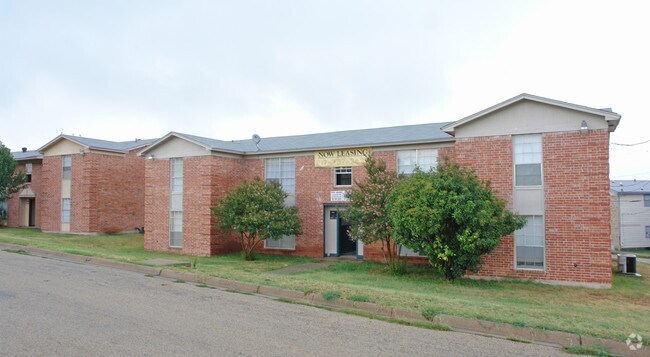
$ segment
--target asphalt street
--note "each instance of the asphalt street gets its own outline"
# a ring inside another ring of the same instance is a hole
[[[0,356],[159,356],[176,355],[213,356],[505,356],[568,356],[555,348],[455,332],[443,332],[399,325],[277,301],[262,296],[248,295],[182,283],[122,270],[68,262],[0,251]]]

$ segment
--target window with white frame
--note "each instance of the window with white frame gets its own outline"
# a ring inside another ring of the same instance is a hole
[[[352,167],[336,167],[335,170],[335,185],[338,186],[351,186],[352,184]]]
[[[62,179],[70,179],[71,177],[71,156],[69,155],[65,155],[63,156],[62,157]]]
[[[71,199],[69,198],[64,198],[62,199],[61,212],[61,223],[65,224],[70,223],[70,219]]]
[[[540,269],[544,269],[544,227],[543,216],[525,216],[527,222],[525,226],[514,233],[515,239],[515,252],[516,268]]]
[[[26,163],[25,166],[25,170],[26,182],[30,183],[32,180],[32,163]]]
[[[291,196],[295,194],[295,161],[293,157],[288,157],[284,158],[271,158],[265,160],[265,181],[275,181],[279,182],[284,192],[285,192]],[[285,236],[277,240],[274,240],[270,238],[264,239],[264,247],[272,249],[295,249],[295,235]]]
[[[515,176],[515,186],[538,186],[542,185],[542,146],[540,133],[530,135],[519,135],[513,136],[513,156]]]
[[[412,174],[415,171],[416,167],[423,171],[428,171],[436,168],[438,155],[437,149],[417,149],[413,150],[402,150],[397,152],[397,162],[398,172],[408,175]]]
[[[277,240],[272,239],[268,238],[264,240],[264,247],[272,249],[295,249],[295,236],[293,235],[288,236],[286,235],[281,238]]]
[[[169,245],[172,247],[182,247],[182,234],[183,228],[182,215],[182,211],[170,211],[170,222],[169,227],[170,231],[169,238]]]
[[[288,158],[271,158],[265,160],[265,181],[278,181],[285,192],[289,194],[295,194],[295,162],[293,156]]]
[[[170,161],[170,175],[171,193],[181,193],[183,190],[183,158],[171,158]]]
[[[645,194],[644,197],[644,207],[650,207],[650,194]]]

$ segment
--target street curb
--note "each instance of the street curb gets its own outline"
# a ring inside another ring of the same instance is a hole
[[[612,353],[633,357],[642,356],[650,357],[650,348],[646,346],[634,352],[623,342],[565,332],[544,330],[528,327],[521,327],[508,324],[462,317],[439,314],[431,321],[427,320],[420,312],[394,307],[384,306],[369,302],[356,302],[342,299],[326,300],[319,294],[312,293],[308,294],[298,291],[208,276],[201,274],[157,267],[144,266],[131,263],[115,261],[106,259],[47,250],[39,248],[6,243],[0,243],[0,250],[22,250],[28,252],[30,255],[82,264],[87,264],[124,270],[172,279],[208,285],[209,286],[248,293],[258,294],[274,298],[288,299],[306,302],[311,304],[343,309],[353,309],[376,315],[404,320],[431,322],[449,326],[454,331],[500,338],[517,338],[537,344],[558,347],[573,345],[580,346],[600,346]]]

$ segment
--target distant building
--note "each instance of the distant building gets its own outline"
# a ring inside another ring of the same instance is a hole
[[[215,229],[210,209],[230,188],[243,180],[255,177],[278,181],[289,195],[288,204],[296,206],[303,221],[303,234],[296,236],[287,236],[277,241],[267,240],[260,250],[269,253],[312,256],[316,257],[352,255],[360,259],[381,259],[379,243],[365,246],[359,242],[350,242],[347,225],[338,213],[346,208],[345,192],[364,178],[363,160],[366,153],[385,161],[389,169],[407,174],[417,167],[428,169],[446,156],[474,170],[481,179],[489,180],[510,209],[526,217],[528,224],[512,235],[503,237],[494,251],[483,257],[479,276],[525,278],[564,284],[577,284],[602,287],[611,285],[612,264],[610,252],[609,191],[609,133],[615,130],[621,116],[608,109],[596,109],[527,94],[522,94],[462,119],[453,122],[334,132],[317,134],[230,141],[225,141],[172,132],[155,142],[140,153],[147,158],[145,180],[145,249],[152,250],[207,255],[226,253],[239,249],[236,240]]]
[[[18,162],[17,171],[23,171],[26,176],[26,185],[6,202],[6,222],[9,227],[40,227],[40,207],[42,197],[40,193],[41,185],[41,181],[42,156],[38,151],[28,150],[24,147],[22,151],[11,153],[14,159]]]
[[[144,227],[144,159],[136,154],[154,140],[137,140],[125,142],[115,142],[61,134],[36,151],[25,151],[11,153],[19,164],[18,168],[27,174],[28,184],[7,202],[7,224],[11,227],[37,227],[47,232],[66,232],[83,234],[132,231],[137,227]]]
[[[612,249],[633,248],[643,248],[650,247],[650,181],[634,180],[617,180],[610,183],[611,206],[611,239]]]

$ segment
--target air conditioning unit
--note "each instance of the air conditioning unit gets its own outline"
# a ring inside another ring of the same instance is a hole
[[[637,273],[636,266],[636,255],[632,254],[617,254],[617,260],[618,272],[626,275],[641,276],[641,275]]]

